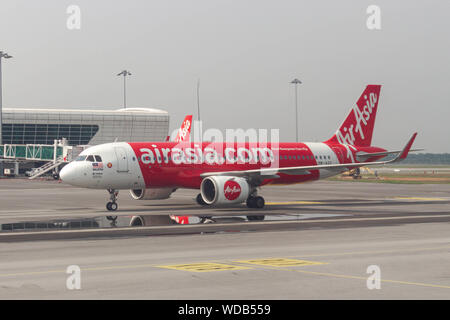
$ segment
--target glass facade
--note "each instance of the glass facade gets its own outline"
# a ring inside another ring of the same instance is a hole
[[[66,138],[70,146],[85,145],[95,145],[117,141],[126,141],[130,142],[143,141],[164,141],[168,134],[169,124],[169,116],[167,112],[161,110],[148,108],[132,108],[116,110],[107,110],[85,109],[81,110],[57,109],[39,109],[3,108],[3,143],[17,145],[34,144],[53,145],[55,139]]]
[[[52,145],[55,140],[64,138],[68,139],[69,145],[87,145],[92,138],[99,130],[99,125],[63,124],[24,124],[16,123],[12,124],[4,123],[3,125],[2,132],[3,144],[41,144]]]

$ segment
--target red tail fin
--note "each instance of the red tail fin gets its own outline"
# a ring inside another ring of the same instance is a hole
[[[190,134],[192,122],[192,115],[187,115],[184,120],[182,124],[174,141],[177,142],[189,141]]]
[[[370,146],[372,138],[373,131],[376,115],[379,98],[381,85],[368,85],[354,107],[352,109],[346,119],[333,136],[333,137],[326,142],[333,143],[339,143],[360,146]]]

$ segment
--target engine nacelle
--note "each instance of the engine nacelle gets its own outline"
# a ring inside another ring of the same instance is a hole
[[[148,189],[132,189],[131,188],[130,193],[133,199],[138,200],[155,200],[166,199],[170,197],[171,193],[175,191],[173,188],[150,188]]]
[[[241,203],[247,200],[250,192],[250,187],[247,181],[243,178],[227,176],[211,176],[203,179],[200,189],[201,191],[201,195],[205,203],[209,205],[224,205],[228,204]]]

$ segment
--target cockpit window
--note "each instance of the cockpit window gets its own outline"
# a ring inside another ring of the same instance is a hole
[[[86,160],[86,161],[95,162],[94,156],[93,155],[89,155]]]
[[[81,155],[79,156],[74,160],[77,161],[84,161],[85,160],[87,156],[85,155]]]
[[[101,156],[97,155],[95,155],[95,158],[96,162],[102,162],[102,160]]]

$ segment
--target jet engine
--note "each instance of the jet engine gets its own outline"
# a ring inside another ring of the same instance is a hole
[[[131,195],[134,200],[155,200],[166,199],[170,197],[171,193],[175,191],[175,189],[171,188],[151,188],[147,189],[131,189],[130,192]]]
[[[250,192],[250,187],[246,179],[237,177],[227,176],[212,176],[204,178],[201,184],[201,195],[205,203],[209,205],[221,205],[241,203],[247,200]]]

